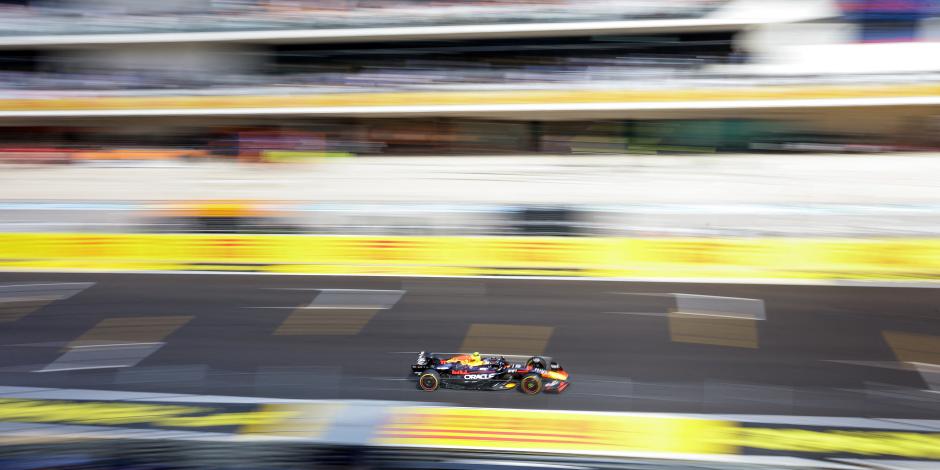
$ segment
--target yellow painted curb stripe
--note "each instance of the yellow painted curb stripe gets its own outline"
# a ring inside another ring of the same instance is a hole
[[[786,426],[771,428],[731,421],[690,418],[679,416],[644,416],[594,413],[462,408],[404,408],[393,411],[391,418],[377,431],[374,444],[431,447],[481,448],[504,450],[535,450],[572,453],[733,455],[737,454],[766,455],[768,451],[800,456],[852,455],[925,459],[940,459],[940,433],[924,433],[875,430],[829,429],[824,427]]]
[[[769,86],[732,88],[660,90],[598,90],[594,91],[574,90],[449,92],[342,93],[313,95],[213,96],[112,97],[32,99],[0,99],[0,111],[101,110],[162,109],[265,108],[403,106],[426,105],[480,105],[608,103],[613,102],[668,102],[746,100],[828,99],[849,98],[890,98],[940,95],[940,83],[926,84],[870,85]]]
[[[397,411],[389,423],[379,430],[376,440],[377,444],[458,447],[473,447],[499,449],[539,449],[550,448],[557,451],[659,452],[664,453],[713,454],[736,453],[736,449],[725,436],[736,427],[734,422],[680,418],[636,417],[499,410],[444,408],[414,408]]]

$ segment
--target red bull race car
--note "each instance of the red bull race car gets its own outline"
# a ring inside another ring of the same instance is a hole
[[[496,391],[517,389],[528,395],[535,395],[542,392],[553,393],[561,393],[569,387],[569,375],[557,362],[538,356],[529,357],[524,363],[514,363],[499,355],[482,355],[478,353],[450,355],[431,354],[423,351],[418,354],[416,362],[412,367],[412,373],[417,376],[418,388],[423,391],[432,392],[442,388],[455,389]]]

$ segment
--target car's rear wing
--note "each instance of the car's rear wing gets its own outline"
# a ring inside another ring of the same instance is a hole
[[[431,355],[424,351],[419,352],[415,362],[412,366],[412,372],[419,373],[431,368]]]

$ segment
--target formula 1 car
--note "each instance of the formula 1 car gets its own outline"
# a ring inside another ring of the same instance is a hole
[[[542,357],[536,356],[531,357],[523,363],[510,363],[504,356],[472,354],[442,355],[427,353],[423,351],[418,354],[416,362],[412,367],[412,373],[418,377],[418,389],[431,392],[440,388],[495,391],[518,389],[528,395],[535,395],[541,392],[560,393],[569,387],[569,375],[558,363]]]

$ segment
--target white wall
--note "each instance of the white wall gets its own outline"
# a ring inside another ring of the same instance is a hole
[[[854,42],[857,32],[855,25],[832,22],[825,23],[794,23],[766,24],[740,34],[737,39],[741,47],[752,54],[754,59],[760,62],[773,62],[782,50],[794,47],[820,45],[845,44]]]

